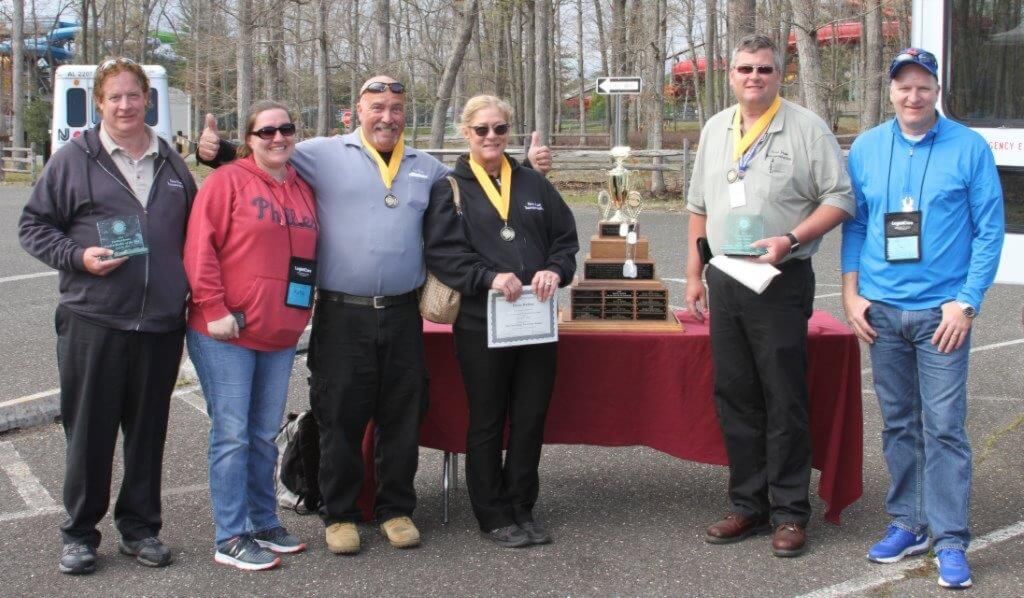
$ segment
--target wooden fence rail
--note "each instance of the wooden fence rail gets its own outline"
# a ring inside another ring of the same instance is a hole
[[[8,147],[0,143],[0,181],[6,180],[6,173],[14,173],[27,174],[30,176],[31,182],[34,185],[37,179],[37,156],[34,142],[28,148],[20,147]]]

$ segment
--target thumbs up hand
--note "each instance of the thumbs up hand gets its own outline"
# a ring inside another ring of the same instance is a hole
[[[536,131],[532,132],[530,145],[527,156],[534,169],[546,175],[552,169],[552,154],[550,148],[546,145],[542,145],[542,140],[540,134]]]
[[[211,161],[215,159],[219,149],[220,139],[215,118],[212,114],[207,113],[205,119],[205,127],[200,137],[197,154],[203,161]]]

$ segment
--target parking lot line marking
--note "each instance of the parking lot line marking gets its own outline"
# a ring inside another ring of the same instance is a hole
[[[0,278],[0,283],[13,282],[23,280],[57,275],[57,271],[49,271],[30,274],[18,275]]]
[[[971,354],[978,352],[993,350],[1018,345],[1024,343],[1024,338],[1023,338],[1006,341],[973,347],[969,350]],[[861,374],[864,375],[871,373],[872,369],[871,366],[861,369]]]
[[[63,512],[63,507],[55,504],[41,509],[32,509],[14,512],[4,513],[0,513],[0,523],[20,520],[61,512]],[[208,491],[208,484],[204,483],[167,489],[161,493],[162,498],[184,495]]]
[[[204,415],[207,415],[205,400],[196,395],[196,391],[201,391],[200,385],[196,383],[181,387],[172,393],[172,397],[176,397],[191,406]]]
[[[863,592],[904,579],[907,572],[918,568],[927,563],[926,559],[911,558],[894,565],[884,566],[885,572],[880,575],[866,575],[804,594],[797,598],[814,598],[841,597]],[[967,552],[973,553],[1017,537],[1024,535],[1024,521],[1020,521],[1006,527],[995,530],[973,540]]]
[[[57,504],[35,476],[28,465],[21,457],[11,441],[0,442],[0,466],[5,472],[26,505],[30,509],[38,510],[57,507]]]
[[[60,389],[58,388],[51,389],[5,401],[0,403],[0,409],[26,402],[59,394]]]
[[[828,294],[817,295],[813,298],[817,299],[824,298],[840,297],[843,294],[841,293],[826,293]]]

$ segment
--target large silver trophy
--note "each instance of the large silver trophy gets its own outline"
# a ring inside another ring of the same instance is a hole
[[[626,237],[626,259],[623,265],[623,277],[628,278],[637,278],[637,268],[634,261],[635,247],[637,240],[637,219],[643,207],[643,199],[639,192],[633,189],[632,171],[625,167],[624,162],[630,155],[631,148],[627,146],[616,146],[609,151],[616,163],[608,172],[608,180],[607,189],[599,192],[598,201],[603,222],[619,223],[619,237]]]

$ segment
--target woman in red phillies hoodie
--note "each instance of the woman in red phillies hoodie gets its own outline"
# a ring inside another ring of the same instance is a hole
[[[296,344],[309,319],[315,275],[317,231],[316,210],[312,190],[287,163],[294,149],[295,126],[287,108],[278,102],[257,102],[250,111],[243,145],[238,150],[239,159],[215,171],[202,185],[192,210],[186,238],[184,264],[192,292],[186,334],[188,350],[202,386],[210,416],[209,459],[210,490],[215,526],[215,561],[248,570],[270,569],[281,563],[275,553],[300,552],[306,546],[283,527],[277,516],[273,474],[278,454],[274,439],[282,420]]]

